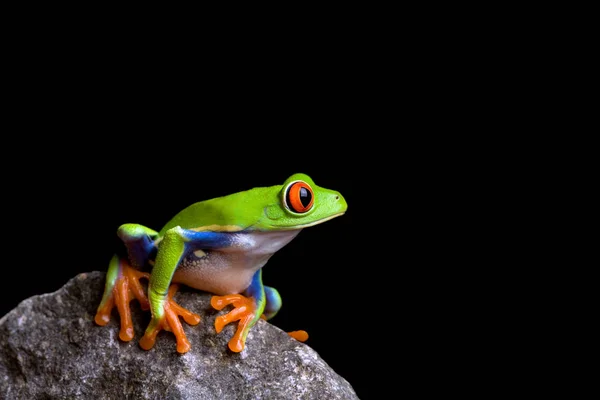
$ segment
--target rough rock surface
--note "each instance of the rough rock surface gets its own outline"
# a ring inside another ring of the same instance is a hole
[[[149,319],[149,313],[141,311],[136,301],[131,302],[136,338],[127,344],[118,339],[118,317],[114,311],[112,321],[102,328],[92,321],[104,287],[104,273],[97,271],[76,276],[57,292],[32,297],[22,302],[0,320],[0,399],[289,399],[357,399],[356,395],[350,384],[330,368],[310,347],[291,338],[277,327],[261,320],[250,331],[245,350],[237,355],[227,349],[227,342],[234,332],[234,324],[230,324],[218,335],[214,330],[214,320],[217,315],[227,312],[229,308],[219,312],[211,308],[209,295],[182,289],[175,297],[179,304],[202,315],[201,323],[194,327],[183,325],[193,348],[182,356],[176,352],[174,336],[169,332],[160,332],[155,347],[149,351],[142,350],[137,343]]]

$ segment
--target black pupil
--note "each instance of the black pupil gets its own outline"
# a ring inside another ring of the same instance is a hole
[[[300,200],[304,207],[306,207],[310,204],[312,197],[312,195],[309,190],[303,187],[300,190]]]

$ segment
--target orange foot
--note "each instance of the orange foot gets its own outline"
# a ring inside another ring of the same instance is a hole
[[[182,316],[186,323],[193,326],[200,322],[200,316],[182,307],[175,302],[173,298],[179,287],[176,283],[170,286],[167,297],[164,304],[164,316],[160,319],[153,319],[150,323],[144,335],[139,342],[140,346],[145,350],[150,350],[155,344],[157,334],[162,330],[173,332],[176,338],[177,346],[177,352],[181,353],[185,353],[190,350],[191,346],[186,336],[178,316]]]
[[[255,300],[237,294],[222,296],[213,296],[211,300],[211,304],[215,309],[220,310],[226,306],[232,304],[235,308],[226,315],[218,316],[215,321],[215,328],[217,333],[220,333],[225,326],[230,323],[239,320],[238,329],[228,344],[229,349],[234,352],[241,352],[244,348],[247,335],[250,329],[257,321]]]
[[[303,330],[297,330],[299,331],[295,331],[287,332],[289,336],[301,342],[305,342],[308,338],[309,337],[307,332]],[[260,318],[264,320],[268,320],[267,318],[263,313]]]
[[[95,318],[96,325],[104,326],[109,322],[112,310],[116,304],[121,322],[121,327],[119,335],[120,339],[127,342],[131,340],[134,336],[134,331],[129,304],[132,299],[136,298],[140,304],[142,310],[149,310],[149,303],[139,279],[149,279],[150,274],[141,272],[129,266],[127,263],[123,262],[121,274],[117,279],[112,290],[112,294],[104,300],[98,309]]]
[[[306,331],[302,330],[300,330],[296,331],[288,332],[288,335],[297,340],[301,342],[305,342],[308,338],[308,334]]]

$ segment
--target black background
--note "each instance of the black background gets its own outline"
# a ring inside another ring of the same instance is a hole
[[[124,136],[80,135],[69,138],[54,134],[36,138],[25,135],[3,149],[12,157],[4,159],[6,217],[3,261],[7,289],[1,291],[0,314],[4,314],[28,296],[55,291],[77,274],[95,270],[105,271],[111,256],[120,242],[116,235],[118,226],[126,222],[139,223],[158,230],[172,215],[193,202],[256,187],[281,184],[291,174],[301,172],[309,174],[318,185],[340,191],[350,206],[346,214],[320,225],[305,229],[289,244],[273,256],[262,271],[264,284],[278,288],[283,300],[283,308],[271,322],[285,331],[304,329],[311,335],[307,342],[333,369],[349,381],[360,396],[369,385],[364,372],[370,368],[364,357],[370,356],[371,331],[381,329],[386,322],[370,316],[368,310],[381,308],[382,269],[375,260],[379,251],[377,244],[382,233],[373,228],[366,206],[371,192],[380,197],[379,188],[367,179],[367,173],[356,173],[357,167],[371,162],[361,150],[350,148],[340,135],[332,147],[319,143],[319,135],[306,132],[308,143],[296,146],[258,132],[245,134],[248,141],[240,144],[228,133],[199,129],[196,134],[154,133],[154,137],[139,135],[140,143],[124,141]]]
[[[373,398],[382,385],[412,384],[412,376],[428,379],[427,356],[421,356],[440,343],[440,301],[435,302],[436,316],[430,307],[440,280],[449,277],[448,259],[456,261],[441,249],[438,238],[447,241],[457,233],[445,218],[461,214],[451,207],[461,175],[450,172],[461,159],[444,156],[448,143],[455,140],[439,127],[440,123],[452,125],[451,116],[436,110],[436,102],[448,103],[426,81],[416,70],[428,71],[416,58],[407,76],[388,61],[395,53],[366,43],[360,55],[354,41],[345,55],[327,50],[302,60],[292,51],[273,65],[242,68],[237,64],[214,61],[207,72],[194,59],[176,61],[170,74],[153,67],[153,60],[111,52],[104,58],[82,47],[70,47],[60,55],[39,37],[26,56],[14,59],[2,139],[0,163],[3,175],[1,194],[4,208],[1,315],[29,296],[55,291],[78,273],[105,269],[119,242],[115,230],[128,221],[157,229],[190,203],[260,186],[280,185],[291,173],[306,172],[318,185],[340,191],[349,204],[346,215],[307,229],[271,258],[263,272],[264,283],[279,289],[284,305],[272,323],[286,331],[304,329],[311,335],[307,343],[338,373],[350,382],[360,398]]]
[[[467,341],[476,340],[477,331],[464,331],[462,315],[476,304],[470,290],[487,287],[468,284],[481,273],[478,241],[488,240],[468,217],[487,194],[480,192],[469,196],[463,186],[480,184],[448,144],[452,140],[420,134],[413,121],[405,120],[407,128],[390,133],[391,120],[380,117],[386,108],[354,96],[328,108],[301,107],[292,110],[273,101],[270,112],[256,115],[248,109],[229,117],[227,108],[200,111],[181,99],[174,105],[158,99],[160,106],[129,103],[140,95],[86,102],[89,96],[75,94],[70,98],[30,105],[36,113],[16,112],[16,123],[2,144],[2,195],[4,211],[2,315],[28,296],[55,291],[76,274],[96,270],[105,271],[115,248],[121,244],[115,233],[120,224],[133,221],[157,230],[176,213],[191,203],[256,187],[280,184],[294,172],[307,173],[320,186],[337,190],[348,200],[347,214],[305,230],[269,260],[263,271],[263,282],[280,290],[284,306],[271,323],[286,331],[304,329],[311,335],[307,343],[338,373],[350,382],[360,398],[376,398],[381,386],[403,384],[434,389],[439,386],[427,384],[430,374],[445,373],[461,348],[455,344],[455,335]],[[483,210],[478,225],[486,223],[490,210]]]
[[[53,27],[41,33],[27,27],[6,43],[0,152],[2,216],[2,282],[0,314],[4,314],[28,296],[55,291],[78,273],[104,269],[119,242],[115,231],[124,222],[136,222],[158,230],[175,213],[194,202],[260,186],[280,184],[295,171],[309,174],[318,185],[341,191],[350,206],[346,215],[307,229],[272,258],[264,268],[263,282],[280,290],[284,306],[272,322],[284,330],[306,329],[310,335],[308,343],[333,369],[350,382],[361,399],[383,397],[375,393],[387,384],[396,393],[406,394],[409,386],[421,391],[471,386],[473,380],[456,368],[469,348],[488,333],[479,323],[483,316],[499,317],[482,301],[496,280],[511,276],[500,256],[513,246],[514,229],[497,240],[501,248],[488,251],[509,202],[519,203],[520,197],[506,200],[502,182],[485,167],[490,161],[502,171],[515,160],[493,157],[496,145],[520,148],[519,140],[506,139],[502,122],[510,113],[514,97],[499,106],[487,99],[505,90],[493,86],[503,74],[490,73],[455,48],[462,41],[445,43],[446,31],[423,44],[429,28],[407,29],[398,43],[398,32],[385,32],[393,25],[377,24],[376,30],[348,18],[348,27],[308,36],[304,27],[275,45],[271,32],[264,47],[234,41],[222,46],[210,40],[178,47],[175,39],[146,40],[127,34],[108,39],[103,25],[92,35],[79,35],[79,29]],[[495,343],[474,348],[479,355],[491,351]]]

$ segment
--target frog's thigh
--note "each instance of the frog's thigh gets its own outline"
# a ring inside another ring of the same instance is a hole
[[[142,225],[129,223],[121,225],[118,229],[117,234],[123,242],[128,250],[129,258],[132,264],[137,267],[140,267],[144,265],[150,256],[152,252],[156,250],[153,240],[158,234],[157,232]]]
[[[280,309],[282,305],[282,301],[281,297],[279,293],[274,287],[264,286],[266,300],[266,304],[264,312],[264,316],[268,319],[273,318]]]

